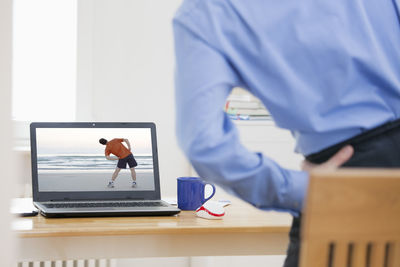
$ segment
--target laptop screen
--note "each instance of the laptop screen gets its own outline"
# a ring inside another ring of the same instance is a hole
[[[31,125],[31,133],[33,138],[32,147],[33,182],[34,190],[39,194],[49,193],[64,196],[62,192],[71,192],[74,198],[85,198],[91,196],[111,198],[122,196],[133,197],[140,195],[148,195],[155,191],[159,191],[158,165],[154,124],[149,123],[123,124],[121,128],[117,123],[102,123],[90,124],[78,123],[66,124],[36,123]]]
[[[149,128],[130,129],[126,128],[98,128],[94,129],[82,128],[41,128],[36,130],[38,178],[38,186],[39,192],[82,191],[105,191],[154,190],[154,177],[152,151],[151,133]]]

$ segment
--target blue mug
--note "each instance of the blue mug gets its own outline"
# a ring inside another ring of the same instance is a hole
[[[182,210],[195,210],[205,203],[207,201],[213,197],[215,193],[215,186],[211,184],[206,183],[197,177],[178,177],[177,180],[178,205],[178,208]],[[212,186],[213,190],[212,194],[207,198],[205,198],[205,188],[206,184]]]

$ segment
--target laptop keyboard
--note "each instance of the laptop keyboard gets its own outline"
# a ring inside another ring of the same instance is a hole
[[[93,208],[102,207],[106,208],[111,207],[166,207],[167,205],[159,201],[154,202],[144,201],[143,202],[139,201],[131,202],[133,201],[129,202],[82,202],[64,203],[44,204],[45,207],[50,208]]]

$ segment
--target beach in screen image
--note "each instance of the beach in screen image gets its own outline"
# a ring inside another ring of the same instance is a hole
[[[122,170],[114,183],[115,187],[113,188],[108,188],[107,185],[111,178],[112,172],[100,171],[92,172],[86,171],[82,172],[68,171],[39,171],[39,191],[43,192],[47,191],[52,192],[75,191],[141,191],[154,190],[154,176],[152,171],[137,171],[137,186],[132,189],[132,181],[129,169],[125,170]]]

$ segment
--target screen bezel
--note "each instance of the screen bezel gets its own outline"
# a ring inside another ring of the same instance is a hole
[[[86,200],[113,200],[117,199],[144,200],[159,200],[161,195],[160,190],[159,173],[158,154],[156,136],[156,127],[154,123],[150,122],[136,122],[132,123],[120,122],[64,122],[32,122],[30,126],[31,154],[33,201],[39,202],[50,201]],[[150,128],[151,134],[154,180],[154,191],[115,191],[111,192],[105,191],[83,191],[77,192],[73,191],[51,192],[43,192],[39,191],[38,184],[37,153],[36,128],[37,130],[39,128],[122,128]]]

